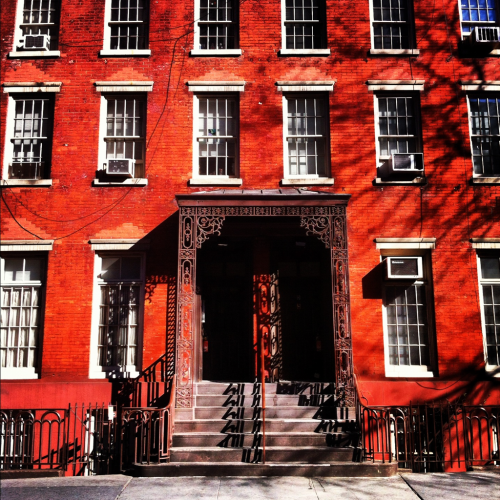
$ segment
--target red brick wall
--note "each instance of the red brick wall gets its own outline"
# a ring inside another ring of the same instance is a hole
[[[206,190],[187,186],[192,173],[192,140],[193,98],[185,83],[189,80],[246,80],[245,90],[240,96],[240,172],[244,189],[278,188],[283,175],[282,117],[282,94],[275,89],[277,80],[336,80],[334,92],[329,95],[331,164],[335,185],[321,190],[352,194],[348,210],[354,370],[364,381],[385,381],[381,299],[372,297],[369,284],[363,290],[363,279],[378,264],[380,256],[373,240],[378,237],[436,237],[436,249],[432,253],[438,365],[440,381],[476,377],[484,365],[475,255],[468,240],[472,237],[500,237],[500,186],[470,186],[472,176],[466,99],[458,80],[499,80],[499,58],[460,58],[456,47],[460,37],[458,1],[437,2],[426,0],[415,2],[416,34],[420,57],[370,57],[370,20],[368,2],[327,1],[328,57],[277,57],[281,46],[280,1],[242,1],[240,15],[240,57],[189,57],[192,43],[193,2],[151,1],[150,57],[98,57],[103,35],[104,0],[62,1],[59,59],[8,59],[7,54],[12,49],[16,0],[3,0],[1,17],[2,59],[1,82],[63,82],[55,101],[51,188],[5,188],[1,192],[20,225],[43,238],[57,240],[48,258],[47,299],[41,380],[75,381],[88,377],[94,254],[87,241],[94,238],[150,238],[152,250],[147,254],[147,278],[150,291],[145,305],[143,367],[148,366],[165,351],[166,331],[173,328],[168,311],[167,288],[176,273],[177,218],[174,194]],[[91,187],[97,166],[100,99],[94,81],[154,80],[154,89],[147,97],[147,188]],[[421,94],[421,115],[427,186],[373,186],[376,165],[373,96],[365,85],[368,79],[425,79],[425,89]],[[6,240],[34,238],[17,225],[2,203],[2,238]],[[2,119],[0,134],[3,165],[6,119]],[[5,117],[8,95],[1,93],[1,117]],[[436,390],[421,395],[422,399],[436,397]],[[411,381],[407,390],[417,390],[416,382]]]

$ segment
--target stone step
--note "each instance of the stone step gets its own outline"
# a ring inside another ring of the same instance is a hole
[[[293,447],[266,446],[266,460],[273,462],[298,463],[317,463],[348,462],[352,461],[354,450],[353,448],[335,448],[323,446],[321,447]],[[170,451],[171,462],[237,462],[239,461],[249,463],[255,461],[261,461],[261,449],[244,448],[194,447],[172,447]]]
[[[296,395],[266,394],[265,402],[267,407],[276,406],[284,406],[319,407],[322,405],[327,405],[334,406],[334,395]],[[259,394],[251,395],[253,394],[243,395],[238,394],[234,395],[199,395],[195,396],[195,406],[199,407],[222,406],[220,407],[237,406],[262,406],[262,396]]]
[[[325,464],[277,463],[266,461],[266,464],[230,463],[172,463],[157,465],[148,465],[136,464],[131,473],[137,477],[168,477],[191,476],[205,476],[209,477],[220,476],[288,476],[317,477],[389,477],[397,474],[397,463],[371,463],[337,462]]]
[[[295,419],[277,419],[266,418],[266,432],[315,432],[319,433],[344,432],[355,431],[355,421],[351,420],[319,420],[303,418]],[[198,419],[196,420],[181,420],[175,422],[174,437],[176,433],[201,432],[230,433],[251,433],[261,431],[262,425],[262,420],[245,420],[235,419],[231,420],[211,419]]]
[[[331,420],[338,419],[355,419],[355,413],[354,408],[347,409],[343,408],[328,407],[322,408],[306,406],[272,406],[266,408],[266,418],[303,418],[318,419],[322,420],[327,419]],[[195,407],[194,412],[195,419],[250,419],[261,418],[262,414],[262,409],[258,407]]]
[[[334,392],[334,384],[329,382],[283,382],[281,383],[266,383],[265,388],[266,396],[272,394],[306,395],[319,394],[332,395]],[[249,395],[261,392],[261,384],[248,382],[244,383],[228,383],[206,382],[200,382],[195,384],[195,395],[219,395],[242,394]]]
[[[242,433],[225,434],[217,433],[208,433],[201,432],[197,433],[180,433],[174,434],[173,441],[173,447],[221,447],[226,448],[243,447],[262,446],[262,434]],[[295,432],[284,433],[266,432],[266,446],[326,446],[346,447],[357,444],[357,436],[350,433],[338,433],[326,434],[310,432],[299,433]]]

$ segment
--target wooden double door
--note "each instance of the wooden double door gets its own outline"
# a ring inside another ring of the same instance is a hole
[[[330,255],[323,243],[313,237],[307,237],[301,231],[298,222],[280,218],[271,220],[226,221],[222,234],[205,242],[197,257],[197,279],[198,327],[197,338],[198,378],[203,380],[251,382],[255,380],[260,369],[258,350],[260,336],[264,335],[265,368],[268,381],[334,381],[334,357]]]

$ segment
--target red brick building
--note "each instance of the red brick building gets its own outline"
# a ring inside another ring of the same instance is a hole
[[[114,381],[134,377],[163,357],[168,374],[177,373],[179,406],[190,407],[193,383],[199,380],[254,380],[256,367],[254,346],[261,332],[267,332],[267,377],[276,380],[333,381],[352,389],[354,373],[367,404],[398,404],[460,399],[479,404],[499,404],[498,370],[500,363],[500,5],[498,0],[396,1],[332,1],[128,1],[3,0],[1,17],[2,287],[2,406],[6,408],[57,407],[76,401],[115,402]]]

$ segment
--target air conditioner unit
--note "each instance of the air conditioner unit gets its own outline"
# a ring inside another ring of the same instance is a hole
[[[37,35],[26,35],[22,36],[20,41],[22,46],[26,50],[33,50],[48,51],[50,48],[50,36],[46,34],[39,34]]]
[[[394,172],[401,173],[414,173],[423,172],[423,153],[393,153],[390,160],[392,169]]]
[[[474,27],[474,28],[467,37],[466,41],[473,46],[478,47],[483,47],[487,48],[492,49],[500,48],[500,27],[496,26],[487,26],[485,27]]]
[[[119,176],[126,177],[134,177],[135,164],[135,160],[131,159],[107,159],[106,172],[109,175]]]
[[[405,257],[387,257],[384,261],[386,269],[386,279],[404,279],[408,280],[410,279],[414,280],[423,278],[423,270],[422,257],[416,256],[409,257],[403,256]]]

